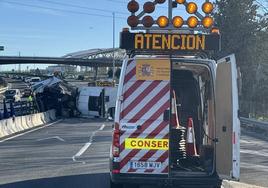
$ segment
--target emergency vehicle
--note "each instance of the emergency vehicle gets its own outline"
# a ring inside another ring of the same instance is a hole
[[[146,13],[151,13],[158,4],[165,3],[165,0],[157,0],[145,3],[142,12],[138,14],[139,5],[137,1],[131,0],[128,5],[128,9],[132,14],[127,21],[133,30],[140,30],[145,28],[145,32],[131,32],[125,29],[121,34],[120,48],[125,49],[127,54],[122,66],[121,77],[119,83],[113,132],[113,138],[110,155],[110,165],[111,187],[121,187],[125,184],[132,184],[136,186],[147,184],[165,186],[177,185],[181,187],[220,187],[222,179],[230,179],[239,180],[240,172],[240,124],[238,116],[238,98],[236,61],[233,54],[215,61],[212,55],[220,49],[220,35],[218,29],[213,27],[213,20],[210,16],[214,5],[206,0],[201,8],[206,15],[202,16],[197,10],[197,5],[192,2],[188,3],[184,0],[169,1],[169,17],[161,16],[155,21],[150,17],[141,17]],[[190,17],[186,22],[179,16],[172,16],[172,10],[177,6],[185,6],[188,13],[197,15]]]

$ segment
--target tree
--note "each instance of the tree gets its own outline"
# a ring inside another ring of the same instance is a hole
[[[263,33],[267,33],[267,20],[263,16],[258,14],[258,10],[259,6],[255,2],[254,0],[216,0],[216,4],[217,10],[215,14],[215,20],[219,27],[221,32],[222,42],[222,50],[221,55],[225,54],[226,55],[232,53],[236,55],[237,64],[240,68],[242,77],[242,101],[251,101],[256,95],[256,74],[258,66],[260,63],[260,57],[265,55],[267,52],[264,47],[260,47],[260,44],[263,44]],[[251,109],[253,104],[247,103],[247,105],[242,102],[242,110],[249,114]]]

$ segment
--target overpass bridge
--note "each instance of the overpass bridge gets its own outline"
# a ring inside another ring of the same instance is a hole
[[[113,65],[113,59],[114,57],[115,65],[116,67],[120,67],[122,65],[122,61],[125,54],[125,51],[117,48],[116,49],[110,48],[106,49],[93,49],[76,52],[68,54],[62,57],[37,57],[15,56],[0,56],[0,65],[22,64],[47,64],[68,65],[76,65],[80,66],[97,67],[112,67]]]

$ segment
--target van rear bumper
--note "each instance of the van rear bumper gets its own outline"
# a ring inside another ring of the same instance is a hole
[[[213,187],[220,187],[221,183],[221,181],[217,175],[201,177],[171,177],[171,178],[166,175],[153,175],[145,174],[147,175],[139,174],[112,174],[111,172],[111,180],[115,183],[126,183],[135,184],[150,185],[171,186],[178,185],[181,187],[198,187],[202,188],[202,187],[206,188]]]

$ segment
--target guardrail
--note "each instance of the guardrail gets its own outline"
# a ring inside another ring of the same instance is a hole
[[[19,116],[29,115],[31,114],[38,113],[38,109],[37,105],[35,101],[23,101],[19,102],[12,102],[12,105],[11,102],[7,102],[6,105],[6,112],[4,111],[4,107],[0,108],[0,120],[3,119],[5,119],[11,117],[15,115],[16,117]]]
[[[254,131],[263,131],[268,132],[268,122],[261,121],[255,120],[257,119],[247,118],[241,117],[240,119],[241,123],[241,126],[251,130]]]

